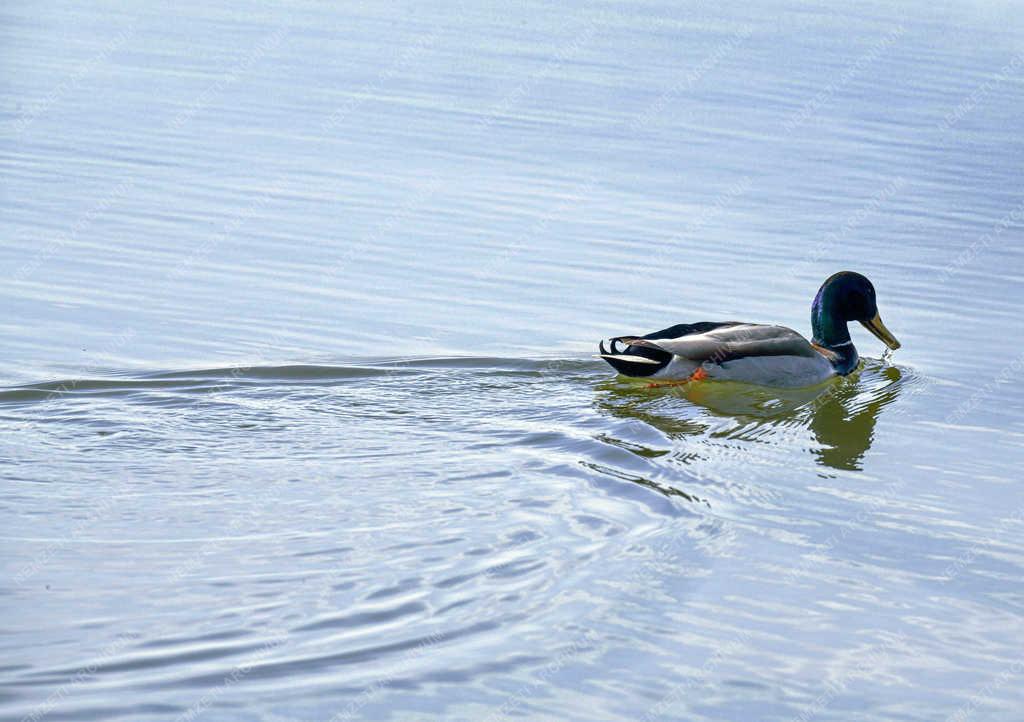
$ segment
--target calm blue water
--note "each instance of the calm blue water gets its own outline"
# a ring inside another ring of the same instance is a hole
[[[1024,21],[1015,7],[997,3],[826,6],[773,1],[726,9],[710,3],[324,4],[14,2],[0,11],[0,719],[23,720],[886,720],[1020,721],[1024,707],[1024,497],[1018,487],[1024,444],[1021,332],[1024,220]],[[853,330],[865,367],[827,389],[782,392],[716,383],[656,390],[618,380],[592,355],[597,339],[699,320],[772,321],[809,333],[809,304],[824,277],[848,267],[875,281],[885,322],[905,345],[890,361],[866,331]]]

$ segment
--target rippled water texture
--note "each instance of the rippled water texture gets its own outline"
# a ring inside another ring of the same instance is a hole
[[[771,1],[733,9],[668,3],[405,5],[14,3],[0,7],[0,239],[0,720],[768,720],[1012,722],[1024,708],[1024,499],[1018,487],[1024,442],[1021,333],[1024,28],[1016,8],[995,3],[817,6]],[[811,297],[825,276],[845,267],[866,273],[877,285],[882,316],[904,346],[891,360],[860,326],[852,331],[865,362],[853,376],[812,389],[774,390],[717,382],[659,389],[617,378],[593,354],[597,339],[704,319],[778,322],[808,333]]]

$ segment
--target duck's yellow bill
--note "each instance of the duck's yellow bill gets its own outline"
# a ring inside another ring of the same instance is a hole
[[[868,330],[885,344],[890,350],[895,350],[900,348],[901,344],[895,337],[886,327],[882,321],[879,314],[876,314],[872,320],[861,322]]]

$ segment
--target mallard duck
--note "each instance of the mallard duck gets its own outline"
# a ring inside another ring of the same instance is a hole
[[[812,342],[788,327],[738,322],[702,322],[678,325],[643,336],[622,336],[610,339],[610,351],[600,342],[600,356],[621,374],[628,377],[657,379],[677,383],[706,379],[729,380],[771,386],[798,387],[815,385],[835,376],[846,376],[858,366],[859,357],[848,330],[848,321],[859,321],[891,350],[899,349],[900,343],[884,325],[877,309],[875,288],[862,274],[845,271],[832,276],[823,283],[812,304]],[[627,346],[620,350],[619,343]]]

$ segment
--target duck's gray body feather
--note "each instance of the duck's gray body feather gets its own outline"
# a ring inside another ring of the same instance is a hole
[[[709,378],[779,386],[808,386],[824,381],[837,374],[833,364],[801,335],[788,327],[734,322],[706,323],[677,326],[642,337],[626,336],[612,340],[630,345],[622,354],[617,354],[613,343],[613,354],[601,353],[604,358],[624,375],[665,379],[687,379],[700,368]],[[624,358],[634,361],[619,361]]]

